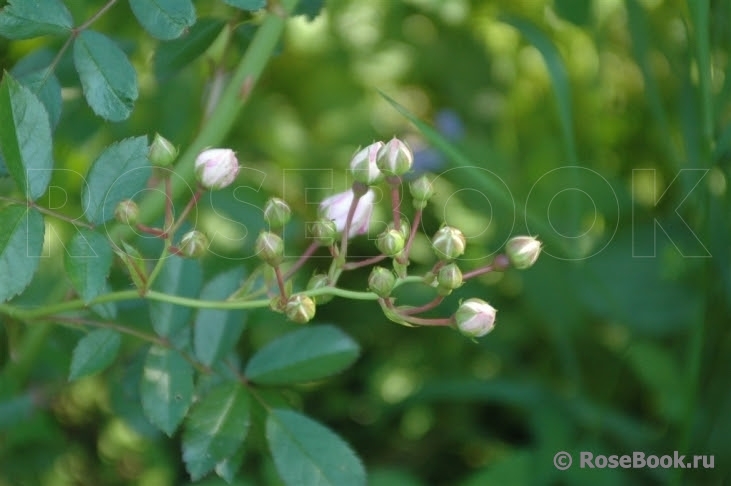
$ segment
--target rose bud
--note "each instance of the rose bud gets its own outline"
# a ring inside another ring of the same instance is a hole
[[[410,182],[409,187],[413,200],[413,204],[416,209],[424,209],[426,206],[428,201],[434,194],[434,189],[432,183],[425,174]]]
[[[432,244],[438,257],[442,260],[449,261],[457,258],[464,253],[466,245],[466,240],[462,232],[456,228],[448,226],[442,226],[432,238]]]
[[[531,267],[537,260],[541,252],[541,242],[533,237],[527,236],[519,236],[510,239],[506,244],[505,252],[512,266],[517,269],[526,269]]]
[[[443,266],[439,271],[437,275],[438,290],[439,294],[445,296],[450,294],[452,290],[456,289],[462,285],[463,281],[462,273],[458,266],[454,263],[450,263]]]
[[[405,245],[405,237],[399,230],[391,229],[380,234],[376,242],[377,248],[385,255],[391,257],[395,256],[403,250]]]
[[[354,199],[354,194],[352,190],[348,190],[329,197],[322,201],[319,208],[321,217],[333,221],[338,232],[343,232],[347,216],[351,205]],[[370,223],[374,203],[375,195],[372,190],[368,190],[359,200],[351,222],[348,237],[349,239],[357,235],[363,234],[367,233]]]
[[[282,262],[284,253],[284,241],[277,235],[270,232],[261,232],[255,243],[255,249],[259,258],[272,267],[278,266]]]
[[[351,172],[355,180],[367,185],[372,185],[378,183],[383,179],[383,175],[379,169],[376,162],[379,150],[384,146],[383,142],[378,141],[358,151],[351,160],[350,165]]]
[[[369,289],[381,298],[385,298],[389,297],[396,283],[396,277],[392,271],[383,267],[377,266],[371,270],[368,281]]]
[[[302,294],[295,294],[287,300],[285,307],[285,314],[290,320],[296,323],[303,324],[309,322],[314,317],[316,309],[316,305],[312,298],[309,297]]]
[[[205,150],[198,155],[195,162],[195,173],[198,181],[203,188],[214,190],[225,188],[234,182],[239,172],[239,163],[233,150],[219,148]]]
[[[311,224],[310,229],[310,233],[317,243],[323,246],[330,246],[334,244],[337,233],[337,228],[334,221],[327,219],[320,219]]]
[[[179,245],[179,249],[183,256],[190,258],[198,258],[204,255],[209,245],[209,241],[205,234],[199,231],[193,230],[183,235]]]
[[[379,150],[377,161],[377,166],[384,175],[389,176],[399,176],[408,172],[411,168],[413,164],[413,153],[406,143],[394,137]]]
[[[474,338],[484,336],[493,330],[495,324],[496,314],[496,310],[486,302],[480,299],[472,298],[461,303],[454,316],[454,320],[459,331],[465,335]]]
[[[169,167],[175,160],[177,158],[178,152],[177,148],[168,140],[163,137],[157,132],[150,147],[148,157],[152,165],[158,167]]]
[[[280,229],[288,223],[291,217],[291,209],[286,202],[279,198],[270,198],[267,202],[264,208],[264,218],[273,230]]]
[[[330,281],[329,277],[325,274],[314,274],[310,279],[306,287],[307,290],[312,290],[326,287],[330,286]],[[320,295],[312,297],[314,298],[316,304],[325,304],[332,300],[334,296],[332,295]]]
[[[119,202],[115,209],[114,215],[116,220],[121,223],[126,225],[133,226],[137,224],[139,213],[139,207],[133,200],[127,199]]]

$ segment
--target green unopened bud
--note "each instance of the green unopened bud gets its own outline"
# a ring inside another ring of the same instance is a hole
[[[413,164],[413,153],[406,143],[394,137],[379,150],[377,160],[377,165],[381,172],[387,176],[400,176],[408,172],[411,168]]]
[[[178,155],[178,150],[171,142],[163,137],[157,132],[150,147],[148,157],[151,164],[157,167],[168,167],[175,161]]]
[[[371,270],[368,281],[369,289],[381,298],[385,298],[389,297],[396,283],[396,277],[392,271],[383,267],[377,266]]]
[[[456,312],[453,318],[458,329],[462,333],[467,336],[475,338],[484,336],[494,329],[497,310],[481,299],[471,298],[462,303]]]
[[[327,287],[330,285],[330,281],[327,275],[323,274],[314,274],[310,279],[307,285],[307,290],[312,290]],[[333,295],[320,295],[312,297],[317,304],[325,304],[332,300]]]
[[[400,230],[400,231],[404,237],[406,237],[410,234],[411,230],[411,227],[409,223],[406,219],[402,217],[400,220],[400,227],[395,229],[395,225],[393,221],[387,224],[387,230],[396,229]]]
[[[270,232],[262,232],[258,237],[255,244],[255,249],[259,258],[272,267],[277,266],[282,262],[284,251],[284,241],[277,235]]]
[[[205,234],[199,231],[194,230],[184,234],[180,241],[179,248],[182,255],[189,258],[198,258],[204,255],[209,245],[209,241]]]
[[[310,231],[311,235],[315,240],[318,243],[322,246],[330,246],[334,244],[338,232],[336,224],[333,220],[325,219],[320,219],[311,224]]]
[[[404,249],[405,243],[405,237],[399,230],[391,229],[384,232],[379,235],[376,244],[378,249],[385,255],[392,257],[400,253]]]
[[[291,209],[285,201],[279,198],[270,198],[267,202],[264,208],[264,217],[265,219],[272,229],[280,229],[288,223],[291,217]]]
[[[128,199],[122,201],[116,206],[114,215],[116,220],[121,223],[126,225],[133,226],[137,224],[139,213],[139,206],[132,200]]]
[[[413,204],[416,209],[424,209],[426,206],[428,201],[434,194],[434,189],[431,181],[427,177],[426,175],[423,175],[412,181],[409,185],[410,192],[413,198]]]
[[[303,324],[309,322],[314,317],[316,310],[316,306],[315,301],[311,298],[302,294],[296,294],[291,297],[288,300],[285,307],[285,314],[290,320],[296,323]]]
[[[466,240],[462,232],[456,228],[448,226],[442,226],[432,238],[432,244],[438,257],[442,260],[449,261],[457,258],[464,253],[466,245]]]
[[[437,277],[438,286],[437,289],[440,295],[446,296],[450,294],[452,290],[456,289],[462,285],[463,281],[462,273],[458,266],[454,263],[444,265],[439,271]]]
[[[505,252],[512,266],[517,269],[526,269],[531,267],[537,260],[541,251],[541,242],[533,237],[527,236],[519,236],[510,239],[506,244]]]

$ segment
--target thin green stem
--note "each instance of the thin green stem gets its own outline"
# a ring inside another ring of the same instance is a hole
[[[42,213],[77,226],[79,226],[90,229],[95,227],[91,224],[87,223],[78,219],[74,219],[70,217],[39,205],[33,201],[21,200],[3,196],[0,196],[0,201],[4,201],[11,204],[31,207],[36,210]]]
[[[43,80],[44,84],[48,77],[54,72],[57,66],[67,49],[69,48],[73,41],[81,32],[89,27],[108,11],[118,0],[109,0],[106,4],[86,21],[78,27],[73,29],[71,33],[62,46],[46,70]]]
[[[80,26],[78,28],[74,29],[77,33],[86,29],[95,22],[109,10],[118,0],[109,0],[104,6],[85,22]]]
[[[159,274],[164,264],[166,258],[170,255],[171,251],[171,244],[170,239],[166,239],[164,247],[153,269],[149,275],[145,287],[146,291],[151,288],[155,280]]]
[[[169,347],[170,343],[166,340],[155,335],[147,333],[119,324],[112,322],[94,320],[74,317],[70,317],[50,315],[38,319],[34,322],[44,322],[66,324],[73,324],[77,326],[86,326],[110,329],[132,336],[144,341],[157,345],[165,347]]]
[[[284,29],[287,18],[271,14],[265,18],[232,76],[210,118],[196,137],[181,156],[174,170],[176,176],[172,181],[172,194],[176,198],[182,195],[194,181],[194,162],[198,154],[206,147],[216,146],[223,141],[235,123],[242,108],[249,97],[242,95],[242,87],[247,87],[247,93],[254,87],[277,46]],[[140,213],[145,222],[152,222],[164,212],[164,197],[159,191],[149,191],[140,203]],[[131,236],[131,228],[123,225],[116,225],[110,231],[110,236],[114,242]],[[291,13],[298,0],[280,0],[282,7]]]
[[[46,316],[83,309],[98,304],[134,300],[142,298],[137,290],[114,291],[100,296],[87,303],[80,299],[68,301],[36,308],[22,308],[7,304],[0,304],[0,313],[22,321],[34,320]],[[199,309],[208,309],[231,310],[265,308],[269,306],[270,300],[266,299],[243,301],[211,301],[170,295],[149,289],[144,295],[144,298]],[[335,287],[323,287],[300,292],[304,295],[311,296],[331,295],[353,300],[374,301],[378,300],[378,296],[374,293],[348,290]],[[421,277],[412,276],[397,280],[395,287],[408,283],[423,282]]]

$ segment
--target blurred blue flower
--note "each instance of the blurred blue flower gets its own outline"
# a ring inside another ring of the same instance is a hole
[[[408,175],[406,179],[412,179],[421,175],[426,172],[438,172],[444,165],[444,156],[436,150],[426,145],[422,138],[415,141],[409,140],[413,150],[414,156],[414,162],[412,170]],[[435,127],[439,133],[451,142],[456,142],[462,139],[464,135],[464,125],[456,112],[450,109],[445,109],[438,111],[434,118]]]

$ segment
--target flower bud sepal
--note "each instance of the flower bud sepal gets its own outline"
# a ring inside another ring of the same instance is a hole
[[[283,200],[279,198],[273,197],[266,202],[263,213],[265,221],[269,224],[272,230],[280,230],[290,221],[292,212],[290,206]]]
[[[328,276],[324,274],[313,274],[308,283],[306,287],[307,290],[313,290],[330,286],[330,280]],[[318,295],[313,297],[312,297],[317,305],[325,304],[329,302],[333,299],[334,295]]]
[[[299,324],[304,324],[310,321],[315,316],[316,308],[315,302],[311,297],[301,294],[295,294],[286,301],[285,310],[285,314],[289,320]]]
[[[272,267],[276,267],[282,262],[284,255],[284,243],[282,239],[274,233],[265,231],[260,234],[255,243],[255,249],[260,259]]]

